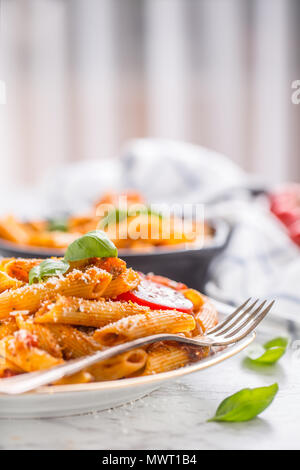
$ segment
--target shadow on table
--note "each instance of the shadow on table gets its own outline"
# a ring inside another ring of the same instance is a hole
[[[270,423],[266,420],[262,418],[258,417],[252,420],[244,422],[215,422],[212,424],[220,426],[224,426],[224,429],[229,429],[239,434],[240,432],[246,430],[248,437],[251,431],[260,432],[266,435],[272,432],[272,427]]]
[[[249,358],[245,358],[242,362],[242,363],[241,367],[245,370],[261,375],[271,377],[275,378],[274,379],[282,381],[286,379],[287,377],[286,373],[283,367],[279,364],[270,365],[254,364]]]

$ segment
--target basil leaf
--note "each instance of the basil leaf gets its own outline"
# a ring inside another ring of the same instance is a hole
[[[35,282],[39,282],[47,277],[57,276],[61,274],[65,274],[68,270],[70,266],[68,262],[64,260],[46,259],[38,265],[31,269],[29,273],[29,283],[30,285]]]
[[[126,210],[120,209],[115,208],[115,209],[110,210],[103,219],[99,222],[99,227],[104,229],[105,228],[110,225],[114,225],[121,222],[127,218],[128,214]]]
[[[264,346],[258,346],[250,347],[247,352],[248,360],[250,360],[252,364],[265,365],[270,365],[274,364],[285,354],[288,343],[288,339],[286,338],[278,337],[264,344]]]
[[[70,261],[77,261],[90,258],[96,257],[100,258],[105,257],[117,257],[118,253],[117,249],[108,237],[105,232],[100,230],[96,230],[87,233],[70,244],[65,254],[65,260]]]
[[[48,221],[48,225],[47,229],[50,231],[56,231],[67,232],[68,230],[68,220],[66,219],[51,219]]]
[[[219,406],[214,417],[208,421],[210,422],[216,421],[225,422],[241,422],[253,419],[268,407],[272,402],[278,391],[278,384],[276,383],[271,386],[251,389],[244,389],[225,399]]]
[[[150,207],[143,207],[145,208],[129,209],[128,214],[129,217],[133,216],[137,216],[143,214],[147,214],[150,216],[152,216],[153,215],[162,219],[163,217],[164,216],[160,213],[151,209]]]
[[[115,208],[109,211],[103,218],[100,222],[99,225],[100,228],[104,229],[110,225],[114,225],[121,222],[129,217],[133,217],[138,216],[142,214],[147,214],[151,217],[153,215],[157,217],[162,218],[162,214],[154,211],[147,207],[139,207],[135,209],[133,208],[128,210]]]
[[[288,339],[283,337],[278,337],[271,340],[264,344],[264,348],[267,349],[273,348],[276,347],[281,347],[286,349],[286,348],[288,344]]]

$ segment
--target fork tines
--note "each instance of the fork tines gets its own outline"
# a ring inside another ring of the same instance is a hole
[[[232,339],[236,336],[236,340],[239,340],[246,336],[255,329],[258,324],[262,321],[274,305],[275,301],[271,301],[266,307],[267,300],[263,300],[260,304],[258,298],[249,305],[251,298],[249,298],[245,303],[240,306],[228,317],[216,327],[208,332],[208,335],[215,338]]]

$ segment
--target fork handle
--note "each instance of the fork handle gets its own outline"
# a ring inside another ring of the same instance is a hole
[[[197,337],[198,340],[173,334],[159,334],[137,339],[127,343],[118,345],[107,349],[103,351],[99,351],[92,355],[69,361],[49,369],[20,375],[10,378],[0,379],[0,393],[11,394],[20,394],[35,389],[40,386],[54,382],[66,376],[69,376],[103,360],[108,359],[116,355],[124,353],[136,348],[160,341],[175,341],[197,346],[211,346],[211,340],[206,337]]]

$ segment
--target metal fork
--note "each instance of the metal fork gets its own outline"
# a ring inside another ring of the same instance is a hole
[[[226,346],[240,341],[250,334],[266,316],[273,306],[275,301],[271,301],[266,307],[267,301],[260,302],[257,300],[249,304],[251,298],[241,305],[221,323],[209,331],[205,336],[201,336],[190,338],[174,334],[159,334],[141,338],[113,347],[107,349],[103,351],[99,351],[89,356],[69,361],[65,363],[46,370],[24,374],[13,377],[0,380],[0,393],[11,394],[20,394],[34,389],[40,386],[54,382],[66,376],[69,376],[82,370],[94,364],[130,350],[160,341],[174,341],[196,347],[211,346]]]

